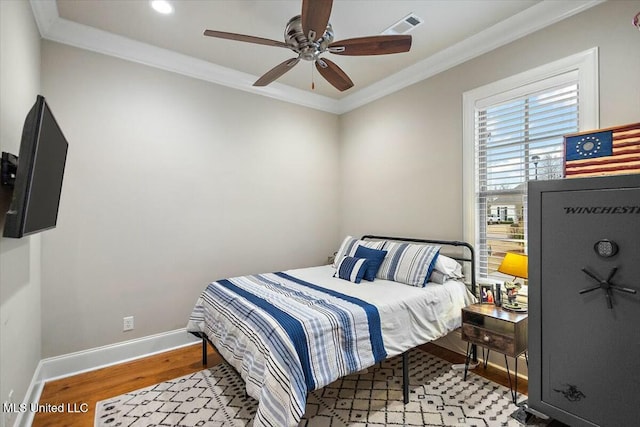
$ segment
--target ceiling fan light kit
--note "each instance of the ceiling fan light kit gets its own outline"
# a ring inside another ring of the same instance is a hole
[[[354,56],[391,54],[407,52],[411,49],[411,35],[380,35],[347,39],[335,42],[333,28],[329,22],[332,6],[332,0],[302,0],[302,13],[290,19],[285,27],[284,42],[258,37],[212,30],[205,30],[204,35],[219,38],[287,48],[296,53],[297,57],[289,59],[277,65],[259,78],[253,86],[265,86],[276,80],[292,68],[301,60],[313,62],[319,73],[332,85],[340,91],[345,91],[355,85],[348,76],[338,65],[327,59],[319,57],[325,53]]]

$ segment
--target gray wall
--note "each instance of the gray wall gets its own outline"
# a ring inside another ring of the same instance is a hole
[[[2,400],[11,386],[21,397],[39,359],[183,327],[195,299],[207,282],[226,276],[324,263],[344,234],[380,233],[462,239],[462,92],[598,45],[600,49],[601,126],[611,126],[640,120],[640,34],[629,23],[640,7],[640,1],[606,3],[340,117],[241,92],[51,42],[43,42],[42,89],[69,140],[70,147],[58,228],[20,241],[0,240],[2,269]],[[16,152],[22,121],[39,88],[39,41],[26,2],[2,2],[2,33],[2,147]],[[122,316],[135,315],[136,330],[122,333]],[[42,270],[40,266],[40,238],[42,242]]]
[[[340,188],[341,206],[340,234],[381,233],[387,235],[455,239],[462,238],[461,220],[462,157],[460,112],[461,94],[457,88],[441,83],[446,77],[436,76],[432,78],[341,116],[341,151],[340,155],[342,184]]]
[[[0,402],[7,401],[9,393],[13,389],[13,402],[21,402],[41,357],[41,304],[40,256],[41,242],[40,235],[16,240],[0,238]],[[0,150],[18,154],[24,119],[33,104],[40,89],[40,37],[28,2],[0,1]],[[4,214],[0,221],[4,223]]]
[[[463,174],[462,159],[463,117],[462,96],[464,92],[594,47],[599,47],[600,127],[607,127],[640,121],[640,33],[631,24],[632,17],[640,11],[640,1],[610,1],[510,44],[346,114],[340,116],[341,134],[340,158],[342,174],[340,234],[383,233],[408,236],[463,239]],[[464,353],[465,348],[456,336],[449,336],[438,343]]]
[[[640,1],[614,1],[605,3],[468,62],[341,116],[341,169],[342,173],[340,234],[350,233],[359,234],[370,232],[441,238],[463,238],[462,159],[462,96],[464,92],[596,46],[599,47],[600,75],[600,126],[606,127],[640,121],[640,34],[631,24],[632,17],[640,11]]]
[[[42,293],[43,357],[54,356],[184,327],[198,295],[209,281],[231,276],[322,264],[336,245],[338,224],[338,125],[336,116],[52,42],[43,43],[43,89],[70,145],[57,229],[43,235],[43,288]],[[123,316],[135,315],[135,331],[122,332]]]

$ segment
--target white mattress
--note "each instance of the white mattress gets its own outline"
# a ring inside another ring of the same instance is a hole
[[[396,282],[380,279],[370,282],[363,280],[358,284],[333,277],[335,270],[331,265],[322,266],[289,270],[285,273],[298,278],[363,300],[375,305],[378,309],[381,321],[382,336],[388,357],[394,356],[414,347],[444,336],[461,325],[461,308],[476,301],[465,285],[461,281],[450,280],[442,284],[428,283],[423,289]]]

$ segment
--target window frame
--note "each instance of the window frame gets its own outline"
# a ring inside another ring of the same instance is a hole
[[[476,160],[475,121],[476,111],[512,99],[524,96],[569,81],[577,81],[579,94],[578,106],[579,112],[579,131],[599,128],[599,104],[598,49],[596,47],[480,87],[463,93],[463,236],[466,241],[477,247],[477,233],[479,229],[479,219],[476,215]],[[477,277],[482,278],[479,271],[476,271]],[[479,262],[475,268],[479,269]]]

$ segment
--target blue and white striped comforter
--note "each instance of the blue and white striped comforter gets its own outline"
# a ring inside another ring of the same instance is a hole
[[[382,338],[379,313],[375,306],[356,298],[323,288],[280,272],[220,280],[209,285],[199,298],[189,320],[187,328],[188,332],[204,332],[227,361],[238,370],[245,381],[248,394],[259,401],[253,426],[297,426],[305,411],[307,392],[321,388],[341,377],[368,367],[385,358],[386,354]]]

